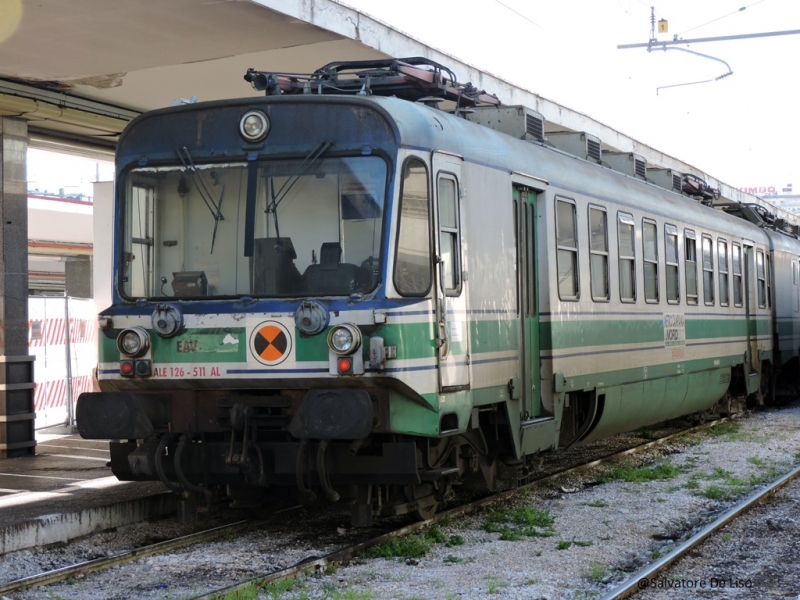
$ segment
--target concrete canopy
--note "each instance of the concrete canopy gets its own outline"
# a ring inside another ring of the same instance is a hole
[[[450,67],[461,82],[469,82],[498,96],[505,105],[522,104],[540,112],[547,121],[547,130],[585,131],[600,138],[605,149],[636,153],[647,160],[647,164],[697,174],[732,200],[746,200],[740,193],[696,169],[624,135],[580,113],[575,112],[427,46],[394,29],[335,0],[161,0],[152,3],[135,0],[7,0],[12,4],[21,2],[22,14],[18,28],[4,41],[0,40],[0,115],[26,118],[36,146],[36,136],[65,136],[95,144],[113,145],[125,124],[140,112],[166,106],[179,98],[195,96],[201,101],[260,94],[242,79],[247,67],[284,72],[309,73],[330,61],[423,55]]]

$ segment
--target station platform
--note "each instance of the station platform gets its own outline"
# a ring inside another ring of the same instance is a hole
[[[94,532],[144,520],[160,518],[176,512],[176,498],[157,482],[119,482],[110,470],[108,442],[84,439],[64,427],[37,431],[36,456],[0,460],[0,555],[21,549],[65,541]]]

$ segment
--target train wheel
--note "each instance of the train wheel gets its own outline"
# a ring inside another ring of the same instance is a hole
[[[436,494],[436,490],[432,484],[426,484],[416,485],[407,487],[406,495],[412,507],[408,514],[413,521],[427,520],[433,517],[437,510],[439,503]]]

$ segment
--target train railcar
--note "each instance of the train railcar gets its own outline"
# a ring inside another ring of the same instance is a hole
[[[113,305],[101,313],[99,392],[83,394],[77,403],[78,428],[85,438],[111,439],[111,469],[122,480],[158,479],[185,499],[227,493],[239,506],[258,501],[275,490],[294,489],[301,498],[350,499],[354,524],[368,525],[375,514],[430,516],[458,483],[502,490],[527,480],[542,451],[579,444],[690,413],[733,410],[748,397],[759,401],[783,363],[797,358],[797,241],[644,181],[465,119],[464,103],[496,102],[429,61],[406,59],[325,67],[309,80],[247,72],[267,96],[178,106],[145,114],[130,124],[118,142],[115,201]],[[456,100],[455,115],[439,109],[431,94]],[[339,78],[346,66],[357,71],[347,83]],[[346,84],[360,94],[341,94]]]

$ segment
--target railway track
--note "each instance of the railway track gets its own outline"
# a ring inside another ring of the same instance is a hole
[[[599,600],[621,600],[649,587],[651,580],[657,575],[681,558],[685,556],[714,533],[747,511],[771,496],[791,481],[800,475],[800,467],[797,467],[757,492],[750,495],[732,507],[711,523],[707,525],[690,538],[663,557],[635,573],[620,586],[604,596]]]
[[[671,442],[681,437],[716,426],[729,420],[725,418],[688,428],[576,465],[557,469],[521,487],[478,499],[438,513],[432,519],[411,524],[321,556],[316,556],[302,560],[289,567],[254,577],[240,583],[197,596],[192,600],[217,598],[233,590],[250,585],[257,580],[263,585],[294,577],[309,570],[324,570],[329,565],[342,563],[358,556],[366,550],[384,542],[393,537],[400,537],[416,533],[444,520],[461,516],[506,500],[526,489],[573,473]],[[97,572],[140,559],[158,554],[171,552],[244,530],[263,526],[267,521],[243,520],[170,540],[164,541],[105,557],[79,563],[9,582],[0,586],[0,596],[73,578],[85,577],[88,573]]]

